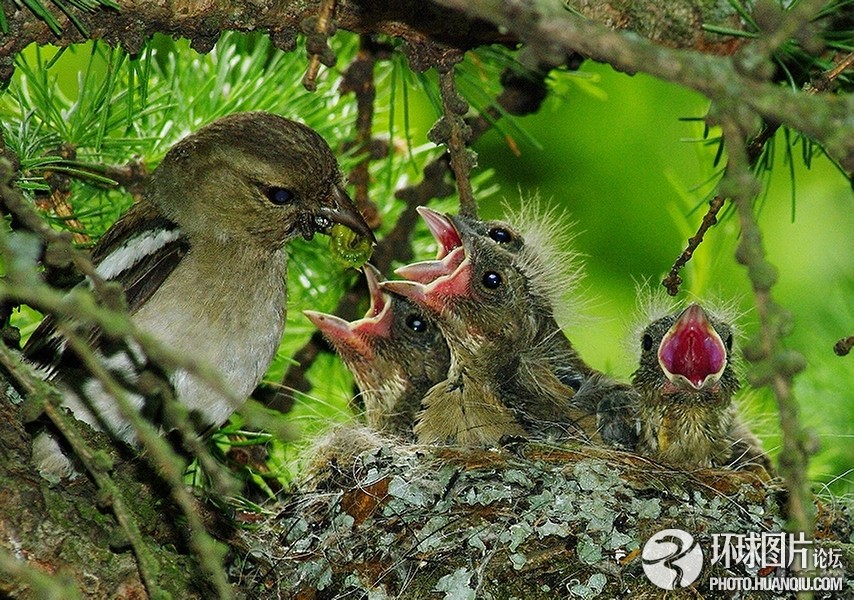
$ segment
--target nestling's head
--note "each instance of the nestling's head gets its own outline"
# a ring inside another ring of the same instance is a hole
[[[572,286],[577,271],[572,260],[549,262],[541,245],[527,243],[526,237],[507,223],[500,221],[480,221],[469,217],[444,215],[423,207],[418,210],[437,241],[439,248],[436,260],[412,264],[398,269],[397,273],[411,281],[383,283],[385,289],[405,296],[438,319],[447,338],[464,346],[485,341],[500,343],[523,343],[539,332],[543,318],[553,316],[557,288]]]
[[[644,402],[659,401],[670,403],[680,402],[710,404],[729,404],[732,394],[740,387],[732,363],[733,331],[729,324],[711,315],[696,302],[685,309],[655,320],[644,329],[640,341],[642,349],[639,367],[633,376],[633,384],[642,397]]]
[[[311,311],[303,311],[330,342],[352,373],[363,395],[368,424],[375,428],[401,434],[409,433],[420,405],[420,400],[431,387],[446,377],[450,360],[448,347],[443,336],[433,320],[425,316],[423,311],[402,296],[382,293],[379,282],[382,276],[371,264],[365,264],[364,269],[370,295],[370,306],[364,318],[349,322],[332,315]]]
[[[326,233],[334,223],[341,223],[373,241],[373,234],[344,191],[342,176],[336,160],[327,143],[313,130],[297,122],[265,112],[244,112],[224,117],[190,135],[172,147],[154,173],[148,199],[160,208],[166,217],[176,222],[190,238],[226,241],[277,248],[298,235],[310,239],[316,231]]]

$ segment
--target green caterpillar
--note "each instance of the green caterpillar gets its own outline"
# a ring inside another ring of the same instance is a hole
[[[344,225],[336,223],[332,228],[330,235],[330,250],[333,258],[344,265],[358,269],[371,258],[373,247],[370,241],[366,238],[359,235]]]

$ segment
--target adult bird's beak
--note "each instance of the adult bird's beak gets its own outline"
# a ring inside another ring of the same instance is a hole
[[[367,239],[373,244],[377,243],[374,233],[345,191],[336,186],[329,206],[322,206],[314,210],[314,224],[317,230],[324,231],[328,230],[332,223],[340,223],[359,235]]]
[[[724,343],[709,321],[705,311],[697,304],[692,304],[680,314],[677,320],[663,337],[658,349],[658,359],[663,372],[672,383],[689,385],[694,389],[699,390],[714,384],[720,379],[727,364],[727,352]]]

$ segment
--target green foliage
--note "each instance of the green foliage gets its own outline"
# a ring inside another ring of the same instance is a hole
[[[88,32],[71,9],[72,7],[89,12],[93,12],[98,9],[104,7],[119,10],[119,5],[113,0],[58,0],[52,0],[52,4],[68,18],[72,23],[84,36],[88,36]],[[47,25],[55,35],[60,35],[63,31],[53,11],[41,0],[14,0],[20,6],[24,6]],[[4,34],[8,32],[8,26],[4,9],[0,4],[0,29]]]
[[[30,195],[50,191],[45,178],[54,172],[70,176],[71,188],[70,202],[85,234],[95,241],[130,205],[132,198],[109,177],[109,168],[120,168],[140,160],[149,169],[154,168],[171,145],[190,132],[226,114],[247,110],[267,110],[302,121],[318,131],[337,151],[343,171],[348,172],[359,159],[351,148],[355,133],[355,98],[338,92],[344,74],[339,70],[322,71],[315,94],[306,92],[301,82],[305,67],[304,51],[285,53],[275,49],[266,36],[226,33],[208,55],[198,55],[184,42],[157,35],[135,57],[96,41],[66,49],[30,47],[16,59],[16,73],[7,92],[0,97],[0,131],[7,146],[21,159],[20,187]],[[382,232],[392,228],[404,204],[393,197],[396,188],[419,179],[424,165],[442,151],[432,144],[414,144],[409,121],[409,93],[423,85],[437,93],[432,78],[415,78],[397,53],[391,61],[378,63],[375,74],[377,89],[374,116],[377,134],[392,141],[388,158],[371,163],[371,195],[383,219]],[[332,312],[344,291],[361,275],[330,260],[329,240],[322,238],[307,242],[299,239],[290,245],[288,332],[265,380],[276,384],[293,361],[290,357],[315,333],[300,311],[308,308]],[[333,423],[353,418],[349,403],[353,390],[352,378],[335,358],[314,367],[318,386],[284,420],[309,435]],[[253,442],[270,445],[272,472],[288,480],[298,451],[289,441],[272,440],[262,434]],[[340,64],[346,65],[356,54],[358,37],[341,32],[335,39]],[[26,335],[32,332],[40,316],[27,308],[16,315],[14,323]],[[236,437],[242,422],[239,416],[216,439],[219,447]],[[488,172],[478,176],[474,183],[481,197],[489,196]],[[46,214],[55,228],[74,230],[67,217]],[[423,229],[419,230],[419,249],[432,244],[432,237]],[[393,137],[403,132],[405,140]]]
[[[485,217],[499,216],[497,189],[512,204],[535,192],[567,209],[578,223],[577,248],[586,255],[588,279],[579,293],[591,300],[568,334],[591,365],[626,378],[631,372],[634,340],[624,341],[628,315],[636,309],[635,281],[659,281],[692,235],[720,178],[723,151],[718,132],[705,126],[706,99],[640,75],[630,78],[589,62],[577,72],[555,72],[549,77],[550,98],[538,115],[511,122],[504,118],[476,145],[483,168],[475,171],[475,189]],[[108,167],[121,167],[139,159],[152,169],[177,139],[224,114],[261,108],[301,120],[321,133],[337,152],[345,173],[359,160],[349,144],[355,137],[355,98],[338,92],[344,69],[357,51],[358,37],[341,31],[333,38],[339,68],[321,70],[316,93],[307,93],[300,84],[306,65],[303,48],[288,54],[274,49],[266,36],[226,33],[209,55],[198,55],[184,42],[157,35],[134,57],[96,42],[63,50],[30,47],[18,57],[16,76],[0,100],[0,130],[8,147],[21,158],[21,187],[31,195],[48,189],[44,176],[50,172],[72,175],[71,204],[86,233],[95,241],[131,202],[131,195],[111,184]],[[822,439],[838,440],[854,421],[845,411],[838,420],[833,407],[850,405],[851,393],[845,385],[845,360],[828,355],[836,336],[850,335],[851,315],[844,319],[844,300],[832,311],[815,290],[839,288],[851,275],[851,232],[850,190],[810,139],[783,130],[769,144],[755,165],[764,185],[761,216],[771,261],[781,267],[780,300],[795,313],[797,329],[786,343],[806,353],[811,368],[797,380],[796,392],[811,425]],[[400,52],[376,65],[375,135],[388,138],[393,151],[371,164],[371,195],[383,219],[379,237],[390,231],[404,207],[394,190],[420,179],[423,166],[441,151],[424,140],[440,109],[435,73],[413,74]],[[265,380],[279,383],[297,351],[315,332],[300,312],[306,308],[330,312],[358,274],[331,262],[325,239],[291,244],[287,335]],[[301,446],[331,423],[351,420],[352,378],[334,357],[322,357],[307,375],[315,385],[309,397],[300,395],[286,421],[303,435],[297,444],[259,436],[253,441],[269,445],[271,476],[289,479]],[[733,257],[738,231],[734,219],[720,219],[683,273],[686,296],[734,298],[746,313],[752,305],[748,282]],[[469,53],[458,69],[458,87],[475,111],[484,108],[499,92],[498,73],[516,60],[505,48],[483,48]],[[851,489],[845,474],[854,460],[849,445],[828,443],[815,460],[813,476],[839,494]],[[771,396],[747,392],[741,402],[773,451],[778,431]],[[420,223],[412,243],[417,256],[427,258],[436,250],[431,237]],[[224,452],[242,433],[243,421],[238,417],[215,439]],[[830,48],[850,48],[850,31],[824,33]],[[27,336],[39,315],[22,310],[15,321]],[[795,44],[775,59],[790,68],[799,51]],[[440,210],[456,210],[453,197],[433,205]],[[55,228],[69,228],[67,218],[51,217]],[[756,315],[747,315],[744,329],[755,330]],[[826,65],[801,66],[802,73]]]

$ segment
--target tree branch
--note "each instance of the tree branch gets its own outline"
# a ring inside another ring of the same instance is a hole
[[[783,448],[779,456],[780,471],[785,480],[789,494],[788,505],[789,528],[810,536],[814,529],[814,508],[807,475],[809,448],[808,436],[799,422],[797,405],[792,393],[792,380],[806,365],[801,353],[783,348],[780,340],[791,328],[791,315],[775,303],[770,291],[777,280],[777,269],[766,260],[760,229],[753,214],[753,200],[757,192],[758,183],[750,171],[749,159],[745,150],[745,138],[742,125],[725,112],[721,121],[729,156],[726,174],[721,187],[735,204],[741,228],[740,242],[736,252],[737,261],[747,267],[761,326],[756,338],[744,347],[744,356],[755,366],[748,378],[753,386],[769,386],[775,394],[781,422]]]
[[[471,17],[483,19],[515,34],[546,62],[557,53],[579,52],[622,71],[643,72],[699,92],[714,100],[727,104],[738,104],[750,109],[767,121],[781,123],[814,139],[850,174],[854,169],[854,97],[825,94],[810,95],[755,78],[756,69],[747,74],[742,73],[733,58],[707,55],[694,51],[666,48],[637,36],[609,30],[601,24],[585,20],[558,8],[550,1],[522,2],[518,0],[434,0],[439,4],[462,11]]]

